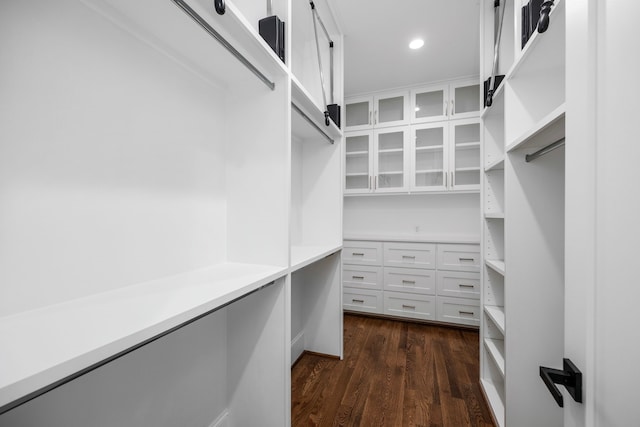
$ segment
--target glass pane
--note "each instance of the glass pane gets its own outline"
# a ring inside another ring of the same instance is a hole
[[[394,188],[403,187],[403,173],[391,173],[387,174],[379,173],[378,176],[378,188]]]
[[[480,168],[480,146],[477,147],[472,147],[461,149],[457,149],[455,155],[455,166],[456,170],[466,168]]]
[[[368,188],[369,166],[369,135],[363,135],[361,136],[347,136],[345,149],[346,151],[346,159],[345,168],[347,176],[347,188]],[[361,185],[363,179],[366,185],[363,187],[349,187],[350,183],[353,185]]]
[[[479,111],[480,105],[480,98],[479,85],[473,85],[469,86],[459,87],[455,89],[455,114]]]
[[[416,148],[430,147],[437,146],[442,146],[444,141],[444,130],[441,126],[436,128],[420,129],[416,130]]]
[[[416,162],[415,167],[416,173],[423,172],[438,172],[442,173],[444,160],[443,149],[439,148],[440,149],[417,151],[416,154]]]
[[[365,101],[363,102],[355,103],[346,105],[346,126],[351,126],[368,125],[370,120],[369,111],[369,103]]]
[[[358,156],[347,156],[346,161],[345,169],[347,174],[360,174],[369,175],[369,160],[368,156],[356,155]]]
[[[480,123],[473,123],[475,124],[457,125],[455,128],[455,144],[474,143],[480,141]]]
[[[391,122],[392,121],[403,120],[405,115],[404,108],[404,99],[401,95],[400,97],[381,99],[378,102],[378,121],[381,123]]]
[[[439,91],[420,93],[416,94],[415,105],[416,103],[416,110],[414,113],[416,118],[439,116],[443,115],[444,95],[444,91]]]
[[[368,152],[369,148],[369,135],[363,135],[361,136],[350,136],[346,137],[346,153],[363,152]]]
[[[416,186],[423,187],[443,186],[443,176],[442,172],[438,173],[432,173],[416,173]]]
[[[346,189],[369,189],[369,176],[367,175],[365,176],[346,176]]]
[[[455,172],[455,186],[468,185],[480,185],[480,171],[479,170],[475,171],[471,171]]]
[[[402,131],[397,132],[381,133],[378,134],[378,150],[399,149],[403,149],[404,140],[404,136]]]

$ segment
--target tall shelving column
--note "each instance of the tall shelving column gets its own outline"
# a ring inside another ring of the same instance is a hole
[[[541,425],[562,425],[562,413],[538,376],[538,366],[557,366],[562,360],[563,341],[564,263],[564,149],[557,149],[534,160],[526,156],[564,139],[565,93],[565,1],[556,1],[550,15],[550,26],[546,32],[533,34],[525,45],[521,47],[521,3],[502,0],[500,6],[505,8],[498,72],[506,77],[494,95],[493,105],[483,110],[483,155],[484,163],[482,231],[484,270],[482,277],[484,317],[481,326],[481,382],[498,425],[536,426]],[[492,72],[495,20],[501,15],[494,12],[494,0],[484,2],[481,20],[481,73],[486,80]]]

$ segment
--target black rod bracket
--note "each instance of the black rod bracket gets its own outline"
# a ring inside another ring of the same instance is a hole
[[[546,0],[541,6],[540,15],[537,28],[539,33],[544,33],[548,29],[549,25],[549,16],[551,9],[554,4],[554,0]]]
[[[573,363],[570,359],[563,358],[563,370],[556,369],[540,366],[539,370],[540,376],[555,400],[560,407],[564,407],[563,396],[556,383],[564,386],[575,401],[579,403],[583,403],[583,394],[582,373]]]

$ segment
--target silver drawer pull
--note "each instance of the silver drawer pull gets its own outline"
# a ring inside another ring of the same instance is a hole
[[[402,280],[402,283],[405,284],[415,284],[416,282],[412,280]]]
[[[358,299],[352,299],[352,302],[357,303],[364,303],[364,300]]]
[[[403,304],[402,307],[403,309],[407,308],[405,309],[411,309],[415,310],[416,307],[411,305],[407,305]]]
[[[353,256],[364,256],[364,253],[352,253]]]
[[[459,261],[462,262],[473,262],[476,260],[473,258],[459,258]]]
[[[468,288],[474,288],[474,285],[463,284],[459,284],[459,287]]]
[[[464,311],[459,311],[459,314],[462,315],[469,315],[473,316],[474,314],[474,312]]]
[[[353,279],[358,279],[363,280],[364,278],[364,276],[352,276]]]
[[[417,257],[413,256],[407,255],[402,255],[403,260],[405,258],[410,259],[414,259]]]

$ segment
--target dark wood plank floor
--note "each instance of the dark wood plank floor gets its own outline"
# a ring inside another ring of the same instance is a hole
[[[296,427],[305,426],[385,426],[494,427],[479,385],[479,353],[478,332],[472,331],[346,314],[344,318],[344,361],[305,353],[292,369],[292,425]]]

